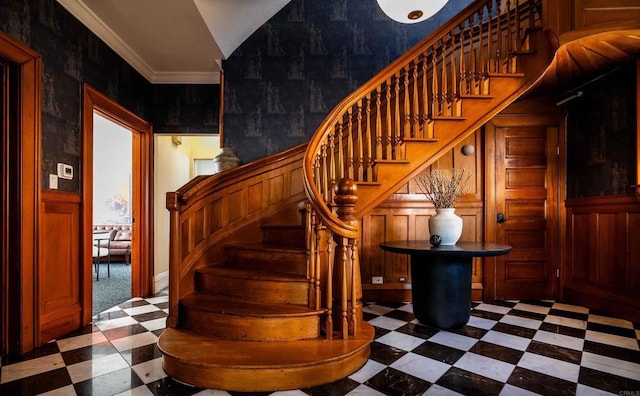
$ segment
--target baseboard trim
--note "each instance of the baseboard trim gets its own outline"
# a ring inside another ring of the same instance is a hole
[[[164,289],[168,288],[169,284],[169,272],[165,271],[154,276],[153,284],[154,288],[153,293],[155,294]]]

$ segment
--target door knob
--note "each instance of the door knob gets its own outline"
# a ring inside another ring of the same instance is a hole
[[[504,213],[501,212],[497,214],[497,222],[500,223],[504,223],[506,221],[506,217],[505,217]]]

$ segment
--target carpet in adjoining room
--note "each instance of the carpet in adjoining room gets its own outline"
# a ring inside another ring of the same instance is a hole
[[[131,293],[131,266],[124,263],[110,263],[110,276],[107,276],[107,263],[100,264],[100,278],[96,282],[96,274],[94,270],[93,274],[93,315],[97,314],[132,298]]]

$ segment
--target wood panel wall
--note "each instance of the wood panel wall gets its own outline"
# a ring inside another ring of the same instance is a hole
[[[621,24],[634,23],[640,20],[640,3],[636,0],[543,0],[543,8],[545,27],[552,30],[558,35],[569,32],[573,30],[581,30],[598,29],[599,26],[603,27],[610,26],[614,24]]]
[[[433,206],[421,193],[413,179],[361,220],[361,252],[360,256],[364,301],[411,301],[411,279],[409,257],[405,255],[383,251],[379,246],[381,242],[395,240],[416,240],[429,238],[428,218],[435,213]],[[467,188],[467,193],[456,205],[456,213],[463,218],[463,232],[461,240],[476,241],[483,240],[483,208],[482,135],[481,131],[477,131],[438,160],[432,167],[446,169],[456,168],[470,171],[473,175]],[[482,259],[475,259],[473,270],[473,300],[482,300]],[[462,155],[462,146],[472,144],[476,151],[470,156]],[[373,276],[383,276],[383,284],[372,285]]]
[[[566,301],[611,313],[635,321],[640,321],[640,231],[640,204],[637,198],[632,196],[617,196],[574,199],[566,201],[567,215],[567,239],[566,260],[567,264],[563,279],[564,283],[563,296]]]
[[[39,245],[40,249],[40,258],[37,278],[39,294],[37,307],[39,320],[39,341],[43,343],[67,333],[80,327],[82,323],[81,318],[82,308],[80,284],[81,268],[81,247],[80,219],[81,207],[80,194],[48,190],[43,190],[41,194]],[[91,271],[90,267],[86,269]]]

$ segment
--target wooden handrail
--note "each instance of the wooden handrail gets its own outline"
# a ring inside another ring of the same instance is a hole
[[[335,185],[341,178],[349,178],[359,183],[376,183],[377,165],[380,161],[399,161],[405,159],[405,140],[410,139],[439,139],[433,125],[436,120],[461,118],[462,101],[466,96],[490,97],[489,80],[494,76],[515,75],[519,73],[517,60],[519,54],[527,51],[527,35],[532,29],[541,25],[539,0],[483,0],[472,3],[446,24],[439,28],[339,103],[324,120],[310,141],[304,157],[304,185],[311,204],[319,221],[331,231],[345,238],[358,238],[358,226],[340,221],[335,211]]]

